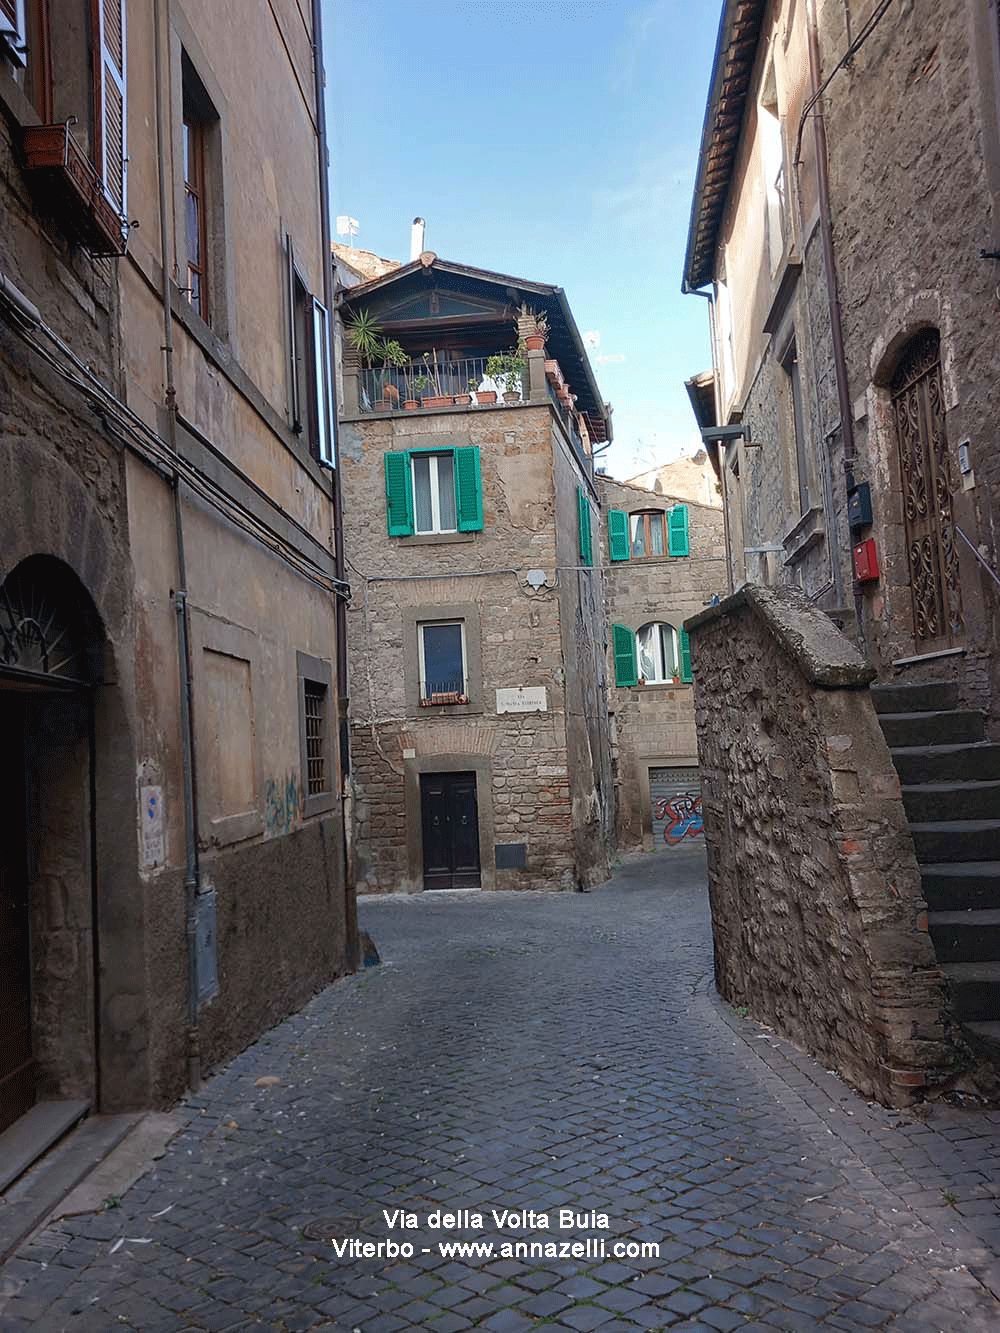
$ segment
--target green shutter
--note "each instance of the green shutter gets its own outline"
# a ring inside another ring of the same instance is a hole
[[[388,536],[408,536],[414,533],[413,504],[410,459],[409,451],[391,451],[384,454],[385,466]]]
[[[459,531],[478,531],[483,529],[483,515],[480,452],[478,447],[459,447],[454,450],[454,464],[456,491],[457,525]]]
[[[669,556],[689,556],[688,505],[675,505],[669,513]]]
[[[612,628],[612,642],[616,685],[620,687],[636,686],[638,682],[637,660],[635,635],[625,626],[614,624]]]
[[[583,487],[578,487],[578,509],[580,561],[583,565],[592,566],[591,512],[588,497],[586,491]]]
[[[692,679],[691,657],[689,635],[682,627],[679,631],[680,665],[680,675],[683,682],[690,683]]]
[[[625,511],[609,510],[608,517],[609,552],[611,562],[628,561],[630,557],[630,547],[628,527],[628,515]]]

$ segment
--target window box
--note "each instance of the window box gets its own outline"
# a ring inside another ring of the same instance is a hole
[[[420,701],[420,707],[427,707],[456,704],[460,705],[469,704],[468,695],[455,691],[450,692],[433,692],[427,697],[422,697]]]
[[[70,131],[68,123],[25,127],[22,133],[22,148],[27,172],[37,173],[51,209],[57,219],[91,255],[119,257],[126,252],[129,225],[107,196],[96,170]]]

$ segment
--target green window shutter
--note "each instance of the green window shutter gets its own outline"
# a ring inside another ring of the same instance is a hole
[[[687,505],[675,505],[669,513],[669,556],[689,556],[689,547],[688,510]]]
[[[459,447],[454,450],[455,463],[454,467],[456,491],[457,526],[459,531],[478,531],[483,529],[483,515],[480,452],[478,447]]]
[[[691,657],[689,635],[682,627],[679,631],[680,669],[681,682],[691,683],[692,679]]]
[[[591,520],[590,506],[586,491],[583,487],[577,487],[578,499],[579,546],[581,565],[592,566],[593,562],[592,553]]]
[[[411,477],[410,456],[408,451],[389,451],[384,454],[385,466],[388,536],[408,536],[414,533],[412,483]]]
[[[612,643],[616,685],[620,687],[634,686],[638,684],[637,658],[635,636],[627,627],[615,624],[612,628]]]
[[[628,515],[625,511],[609,510],[608,517],[609,551],[611,562],[626,561],[630,560],[630,547],[628,527]]]

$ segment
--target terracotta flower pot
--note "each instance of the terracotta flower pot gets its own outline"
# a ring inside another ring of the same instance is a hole
[[[454,405],[462,406],[469,405],[472,396],[468,393],[461,393],[454,395]]]
[[[544,349],[544,336],[538,333],[530,334],[525,337],[525,346],[528,351],[538,351]]]
[[[422,403],[425,408],[438,408],[453,405],[453,398],[449,395],[437,395],[423,398]]]
[[[497,393],[493,390],[477,390],[476,397],[479,405],[492,405],[496,403],[497,399]]]
[[[503,402],[508,405],[518,403],[521,401],[521,393],[514,391],[510,392],[505,392],[503,395]]]
[[[418,400],[409,398],[404,401],[403,406],[405,410],[417,410],[419,406]]]

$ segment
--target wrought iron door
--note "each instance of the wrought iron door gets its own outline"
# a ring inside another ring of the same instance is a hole
[[[927,330],[918,335],[908,346],[890,386],[900,460],[906,542],[911,587],[915,641],[918,652],[951,647],[963,638],[964,624],[952,504],[951,468],[945,431],[940,362],[940,340],[936,330]]]

